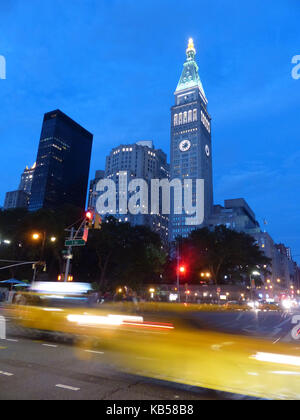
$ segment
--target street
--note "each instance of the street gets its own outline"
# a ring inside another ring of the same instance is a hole
[[[0,400],[143,400],[160,400],[171,401],[196,400],[253,399],[248,397],[189,386],[144,377],[141,371],[139,376],[122,372],[113,366],[107,359],[106,351],[101,351],[101,348],[89,349],[82,348],[65,343],[61,340],[47,339],[31,339],[12,325],[9,318],[6,318],[7,339],[0,340]],[[0,308],[0,316],[6,315],[6,311]]]
[[[105,354],[99,350],[94,352],[58,343],[24,339],[9,338],[0,342],[0,400],[175,400],[182,400],[223,399],[225,394],[212,391],[162,382],[119,372],[105,362]],[[229,399],[229,394],[225,398]]]
[[[200,387],[179,384],[180,380],[171,382],[160,371],[154,380],[148,373],[148,362],[140,364],[140,368],[134,371],[130,370],[129,365],[115,366],[113,361],[117,362],[121,355],[118,351],[105,348],[98,342],[96,346],[84,344],[76,345],[70,341],[66,341],[66,335],[57,333],[51,334],[29,334],[27,330],[17,325],[10,319],[8,311],[4,308],[0,308],[0,316],[5,317],[6,335],[0,330],[0,364],[0,400],[119,400],[164,401],[252,399],[251,397],[205,389]],[[266,340],[274,344],[280,341],[285,342],[292,342],[291,333],[291,320],[293,315],[268,312],[256,314],[251,312],[243,313],[204,313],[195,315],[199,322],[200,331],[204,325],[208,328],[234,332],[239,335],[264,336]],[[198,356],[202,357],[200,347]],[[220,347],[214,344],[213,348]]]

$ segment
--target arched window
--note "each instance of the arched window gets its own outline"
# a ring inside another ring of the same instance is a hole
[[[197,121],[198,117],[197,116],[197,109],[194,109],[193,112],[193,121]]]
[[[178,114],[175,114],[174,117],[174,126],[177,126],[178,124]]]
[[[182,113],[180,113],[179,116],[179,125],[183,124],[182,123]]]
[[[183,117],[183,124],[187,124],[187,119],[188,113],[186,112],[184,112]]]
[[[193,113],[191,109],[188,113],[188,122],[190,122],[188,123],[193,122]]]

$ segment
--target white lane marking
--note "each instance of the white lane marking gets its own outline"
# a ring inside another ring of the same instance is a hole
[[[59,346],[55,345],[47,344],[42,344],[42,346],[54,348],[57,348]]]
[[[77,388],[65,385],[59,384],[57,384],[56,387],[68,390],[75,391],[79,391],[80,389],[81,388]]]
[[[19,342],[19,340],[13,339],[6,339],[6,341],[13,342]]]
[[[85,352],[95,354],[99,354],[103,355],[104,353],[105,352],[95,351],[89,350],[85,350]]]
[[[14,376],[14,374],[2,371],[0,371],[0,375],[9,376]]]

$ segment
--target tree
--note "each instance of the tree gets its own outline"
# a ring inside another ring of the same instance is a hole
[[[11,240],[11,245],[4,247],[0,246],[0,258],[21,261],[38,261],[42,260],[46,262],[47,266],[48,277],[54,280],[59,272],[62,272],[63,265],[62,252],[66,233],[64,229],[78,220],[83,217],[82,211],[75,207],[67,205],[54,210],[52,209],[42,209],[35,212],[29,212],[23,209],[10,210],[0,212],[0,231],[2,237]],[[32,279],[32,266],[20,266],[22,267],[13,268],[9,271],[4,270],[0,272],[1,278],[14,277],[16,276],[21,279]],[[32,235],[37,232],[40,236],[38,240],[34,241]],[[50,241],[50,237],[56,237],[55,243]]]
[[[253,237],[245,233],[228,229],[224,226],[218,226],[213,230],[204,228],[192,231],[189,237],[181,241],[182,253],[184,257],[189,263],[190,269],[190,273],[193,278],[199,278],[200,271],[209,271],[212,279],[217,285],[224,281],[224,275],[229,275],[233,280],[238,281],[243,275],[248,274],[259,266],[263,269],[271,264],[271,260],[264,256]]]
[[[74,262],[75,271],[78,272],[80,277],[85,276],[88,281],[97,283],[102,290],[108,289],[113,290],[115,286],[119,286],[126,285],[135,289],[139,288],[146,282],[152,280],[162,272],[165,259],[165,254],[162,248],[160,237],[148,228],[143,226],[132,226],[128,223],[119,223],[114,217],[109,217],[103,222],[101,230],[91,230],[89,234],[89,238],[85,249],[76,252]]]

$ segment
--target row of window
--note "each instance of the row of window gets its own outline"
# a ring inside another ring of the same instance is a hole
[[[185,112],[177,114],[174,115],[174,126],[176,126],[193,122],[197,121],[198,117],[198,114],[197,109],[192,110],[186,111]]]
[[[127,148],[119,149],[113,152],[113,155],[119,154],[121,152],[132,152],[133,150],[133,148],[131,147],[129,148]]]
[[[201,112],[201,120],[203,124],[206,128],[209,133],[210,133],[211,130],[210,123],[203,112],[202,110]]]

